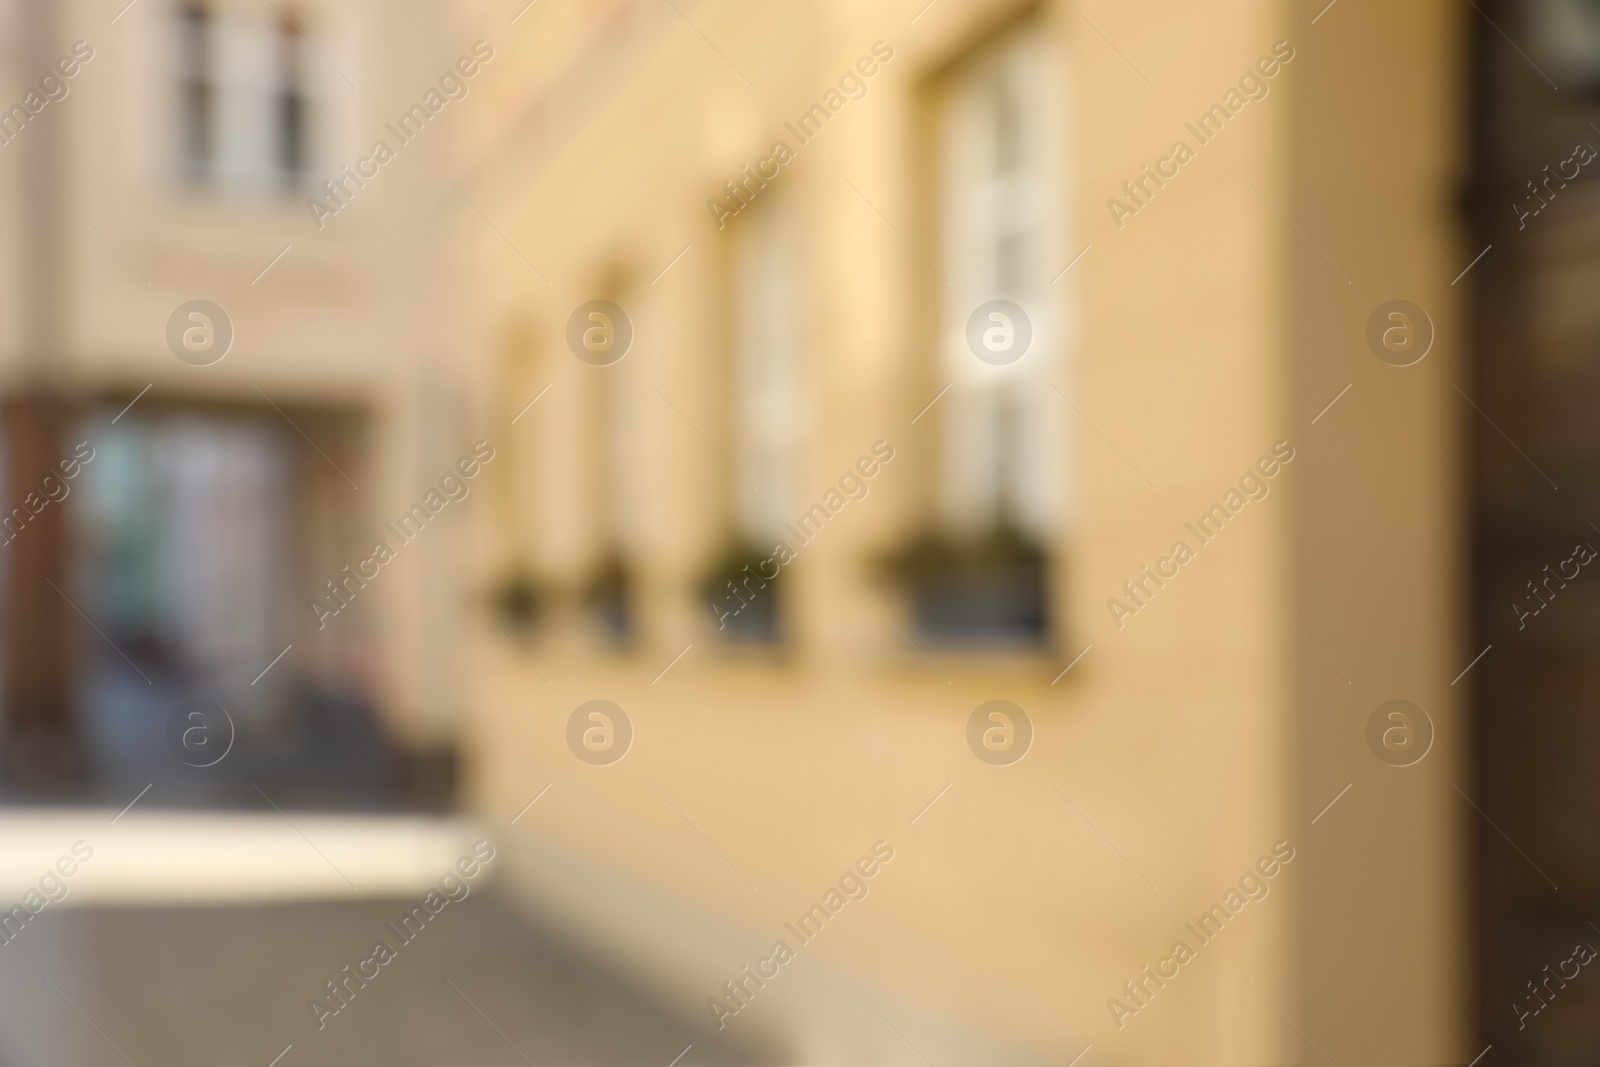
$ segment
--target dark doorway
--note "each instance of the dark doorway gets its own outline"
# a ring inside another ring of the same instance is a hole
[[[443,808],[452,801],[454,767],[448,755],[410,753],[393,739],[364,663],[371,655],[373,620],[365,599],[340,631],[319,634],[305,605],[321,578],[337,574],[370,523],[342,469],[358,471],[364,418],[353,410],[145,400],[136,407],[113,397],[66,407],[50,426],[49,447],[19,448],[40,437],[40,404],[14,405],[7,422],[14,468],[30,472],[11,494],[25,503],[9,520],[5,577],[14,586],[5,642],[9,660],[53,681],[53,704],[17,705],[7,737],[30,739],[24,728],[45,720],[72,774],[41,764],[35,743],[0,780],[0,801],[122,804],[150,789],[151,803],[171,807]],[[62,454],[48,476],[37,476],[21,461]],[[43,626],[39,604],[57,611],[58,624]]]

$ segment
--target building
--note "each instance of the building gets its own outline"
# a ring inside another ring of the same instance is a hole
[[[4,113],[0,118],[0,379],[6,423],[6,764],[14,789],[101,789],[115,797],[173,763],[162,739],[167,718],[188,698],[218,702],[265,756],[250,772],[309,794],[383,792],[394,775],[417,784],[449,775],[462,678],[451,589],[461,527],[444,513],[414,548],[386,533],[473,445],[456,335],[445,223],[459,207],[448,182],[453,133],[444,105],[469,93],[473,80],[453,66],[474,44],[468,29],[443,52],[435,33],[443,8],[418,3],[409,21],[376,4],[148,1],[131,5],[0,3]],[[243,778],[204,782],[182,767],[167,796],[255,795]],[[349,576],[381,538],[409,559],[374,581]],[[371,159],[377,140],[392,144],[381,166]]]
[[[1468,1013],[1468,805],[1467,679],[1465,470],[1460,272],[1477,250],[1450,204],[1467,179],[1468,14],[1439,2],[1118,6],[1048,0],[660,5],[618,2],[528,10],[510,52],[518,78],[472,115],[481,154],[464,188],[489,224],[465,230],[476,269],[467,345],[487,435],[506,444],[473,539],[473,580],[511,608],[472,641],[471,803],[506,834],[526,898],[659,984],[674,1006],[801,1062],[1067,1062],[1091,1045],[1097,1063],[1277,1062],[1464,1063],[1479,1051]],[[840,899],[821,933],[794,927],[879,842],[893,850],[859,901]],[[1384,705],[1399,698],[1426,710],[1397,728],[1431,733],[1422,761],[1399,767]]]

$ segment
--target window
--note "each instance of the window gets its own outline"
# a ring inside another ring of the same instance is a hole
[[[784,522],[794,520],[800,471],[797,459],[804,414],[798,380],[798,359],[801,348],[797,250],[793,219],[781,192],[769,196],[742,216],[733,235],[732,324],[735,433],[738,472],[732,474],[736,529],[732,544],[714,566],[706,587],[719,619],[719,633],[734,641],[772,641],[778,638],[783,600],[771,558],[777,542],[793,540],[784,530]]]
[[[1027,25],[1011,30],[968,57],[937,86],[935,127],[939,181],[935,216],[942,269],[950,285],[941,288],[939,380],[951,386],[936,410],[939,429],[936,526],[897,562],[909,580],[919,629],[932,639],[1038,641],[1048,633],[1047,556],[1066,520],[1064,406],[1052,383],[1061,382],[1066,356],[1066,291],[1050,284],[1063,263],[1060,206],[1064,199],[1058,79],[1048,39]],[[1031,325],[1031,344],[1020,358],[1003,366],[984,362],[968,346],[968,321],[980,305],[1000,298],[1022,307]]]
[[[737,224],[734,273],[734,330],[737,430],[739,467],[754,485],[737,476],[734,486],[739,503],[738,518],[741,536],[767,546],[781,535],[783,523],[793,518],[787,506],[797,498],[795,459],[801,421],[796,371],[800,346],[796,251],[791,219],[784,201],[775,197],[762,203]]]
[[[215,90],[212,80],[212,21],[206,9],[198,5],[187,5],[180,12],[179,26],[180,76],[180,145],[181,159],[186,175],[193,179],[202,180],[209,174],[215,148],[213,139]]]
[[[1015,32],[971,58],[953,80],[941,120],[941,198],[939,214],[945,275],[951,280],[944,310],[944,369],[952,382],[942,440],[941,517],[947,528],[969,538],[1007,527],[1045,543],[1061,519],[1060,402],[1050,384],[1061,369],[1060,331],[1050,279],[1062,263],[1057,204],[1063,194],[1055,160],[1058,145],[1047,53],[1036,33]],[[1028,353],[1014,363],[996,367],[975,358],[967,343],[967,322],[975,307],[1000,297],[1022,306],[1033,327]]]
[[[278,24],[277,56],[278,60],[275,108],[275,160],[281,181],[291,187],[299,185],[307,168],[307,111],[301,72],[302,60],[301,36],[294,25],[286,18]]]
[[[110,429],[96,431],[96,457],[85,466],[78,520],[80,596],[102,627],[159,687],[225,695],[232,706],[258,709],[293,673],[289,671],[253,688],[249,680],[291,640],[304,608],[295,593],[315,586],[295,565],[293,520],[298,504],[295,477],[296,438],[282,423],[188,411],[129,419]],[[84,684],[91,703],[121,709],[150,700],[145,683],[109,645],[94,640],[85,645],[89,665]]]
[[[1531,9],[1533,43],[1544,67],[1563,84],[1592,93],[1600,89],[1600,4],[1593,0],[1536,0]]]
[[[302,37],[290,15],[275,15],[271,20],[220,19],[201,4],[191,3],[180,9],[178,21],[178,152],[180,171],[191,182],[239,192],[270,192],[298,188],[309,168],[309,105],[305,84]]]
[[[646,526],[649,461],[644,421],[648,384],[636,353],[609,365],[591,368],[586,373],[598,376],[593,383],[596,439],[596,537],[601,551],[584,593],[604,637],[623,645],[635,638],[639,622],[639,566],[648,534]],[[635,299],[625,271],[614,267],[600,290],[625,309],[633,309]]]

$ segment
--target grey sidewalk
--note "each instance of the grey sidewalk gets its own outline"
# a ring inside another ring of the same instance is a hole
[[[385,923],[398,920],[418,901],[406,899],[253,907],[47,909],[0,950],[0,1067],[89,1067],[131,1063],[136,1067],[267,1066],[291,1045],[276,1067],[439,1064],[635,1065],[667,1067],[690,1045],[677,1067],[772,1063],[774,1058],[736,1045],[693,1019],[676,1017],[610,969],[485,891],[449,907],[404,947]],[[366,960],[381,939],[399,952],[321,1031],[307,1002],[346,966]]]

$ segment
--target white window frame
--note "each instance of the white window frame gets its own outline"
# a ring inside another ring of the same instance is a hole
[[[1077,319],[1070,281],[1053,284],[1072,244],[1064,205],[1070,202],[1063,51],[1043,23],[1033,20],[1013,28],[978,49],[947,77],[937,115],[940,179],[937,213],[943,271],[950,283],[944,292],[939,363],[952,387],[941,414],[939,516],[945,529],[960,536],[982,536],[1004,521],[1046,546],[1072,521],[1070,440],[1057,387],[1068,380]],[[990,299],[1008,299],[1023,308],[1032,324],[1032,341],[1026,354],[1014,363],[997,366],[978,360],[967,344],[967,322],[976,307]],[[996,118],[1003,91],[1015,105],[1017,165],[997,172],[1002,150],[1002,125]],[[1000,254],[1007,237],[1022,242],[1015,269],[1003,272]]]

